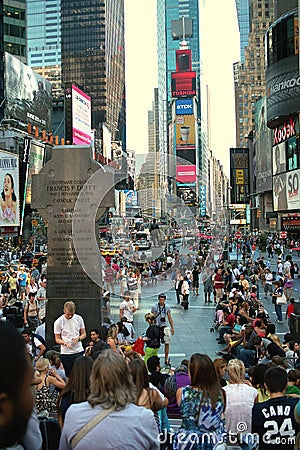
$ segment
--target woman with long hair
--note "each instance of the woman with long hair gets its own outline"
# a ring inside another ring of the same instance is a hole
[[[93,358],[85,356],[81,356],[76,358],[72,367],[70,376],[65,386],[60,393],[58,400],[59,421],[62,428],[66,412],[71,405],[76,403],[80,403],[86,401],[88,397],[89,393],[90,383],[90,379],[93,363]]]
[[[15,192],[14,180],[11,174],[7,173],[4,175],[3,190],[1,193],[0,203],[1,209],[1,220],[10,223],[16,222],[17,208],[17,198]]]
[[[212,450],[214,446],[224,438],[224,426],[222,418],[225,407],[225,400],[223,392],[221,388],[219,378],[212,361],[208,355],[196,353],[191,356],[189,364],[189,372],[191,380],[190,385],[177,390],[176,396],[182,415],[182,425],[180,430],[176,433],[174,441],[174,450],[178,450],[187,448],[190,450]]]
[[[140,359],[133,359],[129,364],[129,368],[133,378],[133,381],[136,387],[136,403],[138,406],[142,406],[153,411],[159,430],[159,419],[157,411],[168,405],[168,400],[158,389],[153,386],[149,384],[149,378],[147,368],[144,362]]]
[[[240,424],[243,424],[243,431],[247,433],[251,432],[252,408],[257,399],[258,393],[256,389],[248,384],[245,383],[245,367],[243,362],[237,359],[233,359],[228,362],[227,371],[229,377],[230,383],[223,388],[226,394],[226,402],[225,419],[226,429],[230,434],[235,442],[241,431]]]
[[[223,358],[215,358],[213,362],[215,369],[219,378],[220,384],[223,387],[227,385],[227,383],[225,379],[224,378],[227,368],[227,361]]]
[[[70,450],[74,447],[78,450],[102,448],[100,450],[135,448],[141,450],[159,450],[159,443],[157,437],[157,429],[152,411],[136,406],[136,391],[129,368],[124,359],[116,353],[108,349],[100,353],[94,363],[91,376],[89,401],[71,405],[66,414],[60,442],[60,450]],[[98,416],[99,420],[91,426],[89,432],[80,440],[77,433],[93,420]]]
[[[57,409],[56,404],[57,396],[50,393],[50,384],[54,385],[57,389],[63,389],[65,386],[65,382],[58,374],[54,369],[49,369],[50,361],[46,358],[40,357],[36,363],[36,368],[38,377],[40,381],[38,385],[35,386],[34,395],[35,393],[35,406],[37,414],[42,415],[47,417],[51,413],[55,413]]]

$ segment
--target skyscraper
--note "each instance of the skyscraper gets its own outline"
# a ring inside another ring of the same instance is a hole
[[[259,0],[251,0],[249,14],[250,26],[250,30],[247,47],[244,49],[245,53],[244,61],[234,64],[235,88],[236,131],[236,141],[237,147],[248,147],[247,137],[251,130],[255,130],[255,109],[257,101],[266,95],[265,70],[265,44],[264,40],[266,31],[274,20],[274,4],[275,0],[270,0],[266,2]],[[241,6],[242,0],[240,0],[240,12],[238,11],[239,18],[241,16]]]
[[[27,61],[28,65],[41,75],[49,80],[52,85],[52,97],[57,98],[62,97],[61,72],[61,39],[60,0],[27,0],[26,12],[27,26]]]
[[[236,4],[238,22],[240,37],[240,60],[243,65],[245,58],[245,47],[247,47],[248,43],[250,28],[250,9],[249,0],[235,0]]]
[[[124,147],[126,138],[125,127],[125,60],[124,37],[124,0],[111,0],[104,2],[97,0],[61,0],[62,66],[62,75],[63,83],[77,83],[92,99],[92,127],[100,133],[100,141],[103,126],[110,132],[112,141],[122,141]]]
[[[191,50],[192,54],[192,71],[196,71],[196,112],[195,110],[197,133],[196,131],[197,139],[196,145],[197,153],[197,166],[200,175],[199,180],[200,183],[206,183],[207,173],[207,131],[206,94],[203,94],[205,88],[201,84],[201,18],[205,2],[196,0],[158,0],[157,5],[157,28],[158,50],[158,70],[159,116],[160,150],[163,155],[167,153],[175,155],[175,150],[171,148],[172,137],[169,135],[172,133],[170,125],[172,120],[172,106],[173,102],[171,92],[171,73],[176,71],[176,52],[180,47],[180,41],[187,41],[187,48]],[[181,22],[182,33],[178,35],[174,32],[174,21]],[[187,25],[191,26],[189,30]]]
[[[4,11],[0,11],[3,13],[3,34],[1,37],[4,43],[4,51],[8,52],[15,56],[23,62],[26,63],[26,30],[25,7],[25,0],[17,0],[15,1],[5,0],[1,2],[3,10]]]

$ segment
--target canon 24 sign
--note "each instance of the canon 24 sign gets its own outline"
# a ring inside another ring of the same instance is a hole
[[[193,113],[193,99],[189,98],[185,99],[182,99],[176,100],[175,109],[176,107],[176,115],[192,115]]]

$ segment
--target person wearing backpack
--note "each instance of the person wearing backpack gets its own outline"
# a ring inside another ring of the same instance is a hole
[[[21,333],[23,337],[25,340],[27,350],[33,362],[35,363],[46,353],[47,349],[47,348],[45,344],[45,340],[43,343],[43,338],[33,333],[32,332],[29,328],[24,328]]]
[[[40,318],[39,314],[39,310],[38,303],[35,297],[36,293],[30,292],[28,296],[28,300],[25,306],[24,311],[24,325],[27,326],[32,331],[36,330],[36,329],[39,325]]]

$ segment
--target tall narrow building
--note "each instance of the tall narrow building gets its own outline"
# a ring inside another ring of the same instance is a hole
[[[196,152],[196,164],[198,173],[197,178],[197,189],[203,184],[207,184],[207,117],[206,108],[207,104],[206,93],[206,89],[201,83],[201,68],[202,64],[201,55],[201,19],[205,3],[204,1],[194,0],[157,0],[157,28],[158,50],[158,81],[159,103],[159,119],[160,149],[161,155],[169,154],[175,157],[176,153],[176,146],[173,133],[174,127],[172,115],[174,100],[171,87],[172,73],[176,72],[177,68],[176,61],[176,53],[181,47],[181,42],[186,42],[185,48],[191,51],[191,71],[196,72],[195,99],[195,106],[193,112],[195,119],[195,129],[196,140],[195,144]],[[185,98],[184,94],[179,97]],[[173,172],[169,168],[169,173]],[[164,162],[163,157],[160,158]]]
[[[26,7],[27,33],[27,64],[42,76],[50,81],[52,85],[52,97],[59,98],[63,95],[61,79],[61,30],[60,7],[60,0],[27,0]]]
[[[257,101],[266,95],[265,66],[265,34],[268,28],[274,20],[274,4],[275,0],[268,0],[268,2],[260,0],[250,0],[249,9],[249,17],[250,29],[247,46],[244,50],[244,61],[242,60],[243,56],[241,53],[241,61],[234,64],[235,92],[236,130],[236,141],[237,147],[248,147],[247,137],[251,131],[255,129],[255,109]],[[240,9],[238,9],[239,23],[241,23],[241,17],[244,17],[244,23],[249,23],[246,19],[246,9],[244,10],[245,14],[241,14],[241,8],[242,0],[239,0]],[[244,41],[244,37],[241,33],[241,45]]]
[[[1,7],[3,15],[3,35],[0,37],[3,39],[4,47],[4,51],[9,53],[13,55],[19,59],[24,63],[26,63],[26,21],[25,12],[26,4],[25,0],[18,0],[14,1],[8,0],[1,1],[2,7]]]
[[[96,141],[100,143],[95,149],[99,156],[101,152],[101,142],[103,138],[103,130],[109,133],[112,141],[122,141],[123,149],[126,144],[125,121],[125,59],[124,36],[124,0],[108,0],[104,1],[92,0],[85,2],[81,0],[61,0],[62,72],[63,83],[75,83],[91,97],[92,103],[92,126],[96,131]],[[111,155],[107,153],[106,158],[110,159]]]

